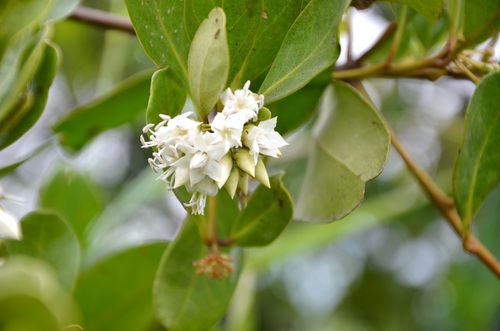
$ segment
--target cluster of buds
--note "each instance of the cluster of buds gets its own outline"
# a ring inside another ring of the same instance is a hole
[[[141,135],[142,148],[156,148],[149,162],[153,170],[162,172],[159,179],[165,182],[170,190],[184,186],[192,196],[190,201],[186,206],[191,208],[192,214],[203,214],[207,196],[215,196],[223,186],[233,198],[238,188],[247,195],[249,175],[266,186],[270,186],[268,175],[261,157],[263,155],[277,157],[281,155],[279,149],[288,144],[275,129],[277,118],[271,118],[269,110],[264,107],[264,96],[253,93],[249,90],[250,82],[246,81],[244,88],[233,91],[229,88],[219,96],[223,107],[207,125],[197,121],[191,117],[191,112],[184,113],[172,118],[160,114],[162,121],[157,125],[147,124],[142,132],[150,135],[148,141]]]

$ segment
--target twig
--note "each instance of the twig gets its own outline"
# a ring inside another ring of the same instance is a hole
[[[132,24],[128,19],[99,10],[86,7],[79,7],[71,14],[70,19],[98,26],[108,29],[112,29],[126,32],[135,35],[135,31]]]
[[[384,64],[387,66],[390,66],[399,49],[404,31],[406,26],[407,10],[407,6],[402,6],[402,8],[399,19],[397,23],[397,30],[392,44],[387,57]]]
[[[390,127],[385,119],[381,117],[389,131],[391,138],[391,143],[402,158],[408,168],[415,177],[433,204],[438,208],[442,215],[452,227],[460,238],[463,238],[463,247],[465,251],[475,255],[500,279],[500,264],[492,254],[481,243],[472,233],[464,237],[464,230],[461,219],[456,210],[453,200],[445,194],[425,170],[418,165],[408,152],[393,129]],[[351,83],[369,102],[373,104],[363,85],[358,81],[352,81]]]

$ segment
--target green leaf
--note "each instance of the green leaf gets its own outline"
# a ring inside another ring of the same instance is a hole
[[[305,85],[318,74],[328,67],[334,64],[340,52],[337,39],[340,20],[349,1],[311,0],[289,30],[273,63],[270,70],[260,88],[259,92],[265,95],[267,102],[271,102],[291,94]]]
[[[48,16],[48,20],[51,22],[59,20],[64,18],[69,15],[76,9],[80,2],[80,0],[54,0],[54,4],[52,9]]]
[[[391,2],[398,2],[407,5],[412,8],[416,11],[424,16],[428,21],[433,23],[437,21],[442,13],[444,0],[385,0]]]
[[[261,184],[252,195],[246,207],[235,222],[230,237],[236,244],[244,247],[253,246],[264,246],[270,244],[282,232],[292,219],[293,213],[293,204],[289,194],[281,181],[282,175],[275,175],[270,178],[271,186],[271,190]]]
[[[46,46],[44,50],[44,55],[37,71],[26,92],[28,95],[28,102],[24,103],[22,107],[18,109],[14,108],[9,111],[15,114],[9,118],[7,123],[0,134],[0,150],[13,143],[32,127],[41,115],[45,107],[47,100],[50,87],[58,69],[59,59],[59,52],[55,46],[45,41]]]
[[[131,229],[127,221],[133,215],[144,206],[149,204],[154,201],[163,199],[166,190],[165,184],[154,179],[159,176],[153,172],[149,167],[145,167],[139,174],[124,184],[120,191],[106,207],[103,212],[88,225],[85,235],[92,244],[87,247],[83,261],[84,266],[92,265],[101,259],[112,254],[116,254],[116,252],[126,250],[152,240],[147,231],[142,228],[144,225],[140,223],[134,228]],[[172,216],[165,212],[165,222],[176,222],[168,218]],[[133,231],[134,235],[128,236]]]
[[[52,268],[42,261],[20,256],[13,256],[6,260],[0,269],[0,308],[0,324],[3,330],[41,331],[66,330],[75,330],[71,325],[79,325],[78,309],[70,297],[59,284]]]
[[[169,68],[165,68],[159,70],[154,73],[151,82],[150,96],[147,108],[146,117],[147,123],[159,123],[161,120],[159,116],[161,114],[168,115],[172,117],[176,116],[181,112],[186,100],[186,92],[181,83]]]
[[[30,34],[30,30],[37,26],[42,22],[53,6],[53,0],[26,0],[22,1],[16,0],[3,0],[0,6],[0,58],[1,58],[7,45],[12,42],[12,39],[17,39],[26,34]]]
[[[59,120],[54,127],[54,131],[60,134],[61,143],[67,148],[74,152],[78,151],[95,136],[104,131],[128,122],[144,111],[147,105],[150,89],[151,75],[151,71],[147,70],[128,79],[118,85],[111,91],[90,103],[74,110],[66,116]]]
[[[154,304],[157,316],[160,322],[170,331],[184,330],[197,331],[203,331],[208,329],[218,321],[224,314],[227,308],[238,278],[237,272],[222,280],[211,279],[204,275],[197,275],[193,262],[197,261],[206,256],[209,252],[208,248],[203,244],[197,230],[195,223],[196,218],[201,221],[201,216],[191,216],[185,220],[182,228],[176,239],[168,247],[161,261],[155,281],[153,292]]]
[[[498,151],[498,144],[500,140],[500,114],[498,106],[500,102],[500,72],[496,72],[483,78],[477,86],[469,102],[465,123],[464,136],[461,149],[456,163],[454,175],[454,196],[457,208],[465,228],[469,231],[471,222],[481,205],[488,195],[500,183],[500,155]]]
[[[57,170],[44,184],[40,190],[39,197],[39,205],[43,208],[54,212],[63,217],[73,230],[78,238],[80,243],[84,245],[88,243],[85,237],[85,231],[89,223],[99,214],[102,209],[102,204],[97,194],[97,189],[93,183],[87,177],[80,174],[68,167],[64,167]]]
[[[288,133],[299,127],[311,118],[317,107],[322,93],[331,81],[331,71],[327,70],[315,78],[300,91],[300,93],[294,93],[269,105],[269,108],[274,116],[278,116],[276,130],[282,134]]]
[[[80,262],[80,247],[74,233],[62,219],[55,214],[47,212],[38,211],[27,214],[21,221],[21,225],[23,236],[22,241],[8,241],[7,244],[9,254],[14,255],[25,255],[46,261],[56,269],[60,281],[67,289],[71,289],[78,273]]]
[[[194,37],[189,51],[188,64],[189,84],[191,93],[191,97],[199,116],[201,116],[200,120],[204,120],[212,110],[226,84],[229,67],[229,51],[227,42],[226,23],[226,17],[222,8],[214,8],[207,17],[201,24]]]
[[[33,29],[13,39],[0,60],[0,77],[3,77],[0,81],[0,130],[3,130],[10,125],[11,118],[16,116],[16,110],[28,102],[27,85],[33,78],[39,67],[44,55],[44,51],[46,47],[44,40],[47,37],[48,31],[47,27],[40,30]]]
[[[154,319],[152,305],[152,289],[154,277],[162,254],[165,250],[166,243],[157,243],[131,249],[114,256],[109,257],[81,273],[75,288],[74,296],[81,309],[86,329],[91,330],[106,330],[110,331],[135,330],[146,330]]]
[[[296,202],[296,218],[309,222],[320,223],[329,222],[343,217],[352,211],[363,199],[365,183],[379,174],[386,161],[389,149],[389,134],[378,114],[368,102],[356,91],[345,83],[337,82],[333,84],[333,90],[329,90],[325,93],[321,111],[313,129],[313,145],[310,149],[309,159],[300,194]]]
[[[500,0],[465,0],[463,16],[464,21],[463,30],[463,34],[466,41],[466,45],[474,45],[482,42],[491,36],[500,29]]]
[[[247,1],[244,6],[235,4],[227,1],[223,7],[228,17],[228,37],[231,57],[229,80],[233,89],[240,88],[246,80],[254,81],[261,78],[271,66],[289,29],[310,0],[301,1],[291,0],[278,0],[267,2],[261,1]]]
[[[136,31],[138,37],[144,49],[157,66],[161,68],[169,66],[186,84],[188,82],[187,65],[187,60],[190,43],[190,39],[187,34],[185,27],[185,20],[184,9],[187,4],[172,0],[125,0],[130,17]]]

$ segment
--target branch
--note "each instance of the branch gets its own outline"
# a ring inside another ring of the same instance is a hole
[[[392,144],[404,161],[407,167],[413,174],[431,201],[438,209],[460,238],[463,238],[463,246],[464,250],[477,256],[496,276],[500,278],[500,264],[487,248],[483,246],[479,240],[474,235],[470,234],[464,238],[464,230],[461,219],[456,210],[453,199],[446,195],[425,170],[418,165],[408,152],[393,129],[388,124],[386,120],[382,117],[382,119],[390,134]],[[352,81],[351,83],[372,105],[373,103],[360,81]]]
[[[121,31],[136,35],[132,23],[128,19],[99,10],[86,7],[79,7],[71,14],[70,19],[101,27],[107,29],[112,29]]]

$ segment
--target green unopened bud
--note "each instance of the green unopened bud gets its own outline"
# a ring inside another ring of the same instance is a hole
[[[268,108],[264,107],[263,107],[259,110],[258,117],[258,122],[268,120],[270,119],[272,115],[270,110]]]
[[[262,157],[259,157],[257,163],[255,171],[255,177],[258,181],[264,185],[269,188],[271,188],[268,174],[264,163],[261,158]]]
[[[240,148],[235,150],[233,154],[233,158],[240,169],[241,169],[253,177],[255,176],[255,165],[253,159],[253,158],[250,154],[248,149],[244,148]]]
[[[246,195],[248,194],[248,190],[249,176],[246,172],[240,171],[239,170],[239,175],[238,188],[242,193]]]
[[[234,198],[234,196],[238,187],[239,180],[240,176],[239,175],[239,171],[237,166],[233,165],[231,172],[225,184],[225,187],[231,198]]]

